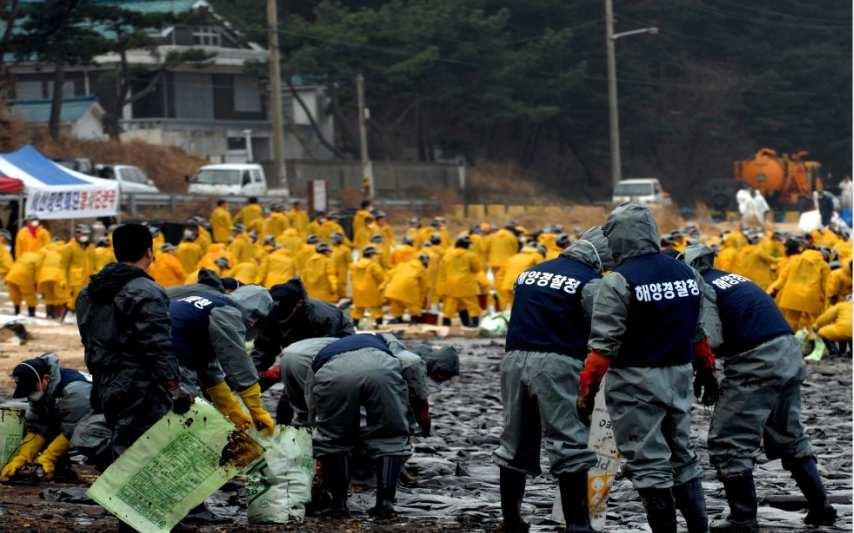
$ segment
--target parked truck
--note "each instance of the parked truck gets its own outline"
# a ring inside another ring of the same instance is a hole
[[[812,205],[812,192],[822,185],[820,175],[821,163],[807,159],[808,152],[800,151],[790,154],[778,154],[775,150],[768,148],[760,148],[752,159],[733,161],[733,180],[715,180],[707,185],[707,195],[713,208],[724,209],[732,207],[735,201],[735,192],[740,188],[758,189],[774,208],[806,210]]]

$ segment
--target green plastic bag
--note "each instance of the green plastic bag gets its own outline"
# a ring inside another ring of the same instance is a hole
[[[0,408],[0,465],[5,466],[21,444],[25,433],[25,409],[5,406]]]
[[[481,337],[502,337],[506,335],[510,318],[510,311],[501,311],[503,312],[490,313],[481,319],[478,330]]]
[[[255,437],[265,448],[264,460],[257,462],[249,473],[247,482],[248,516],[250,523],[272,523],[283,524],[291,522],[303,522],[305,515],[305,506],[311,499],[311,492],[315,471],[311,431],[307,429],[288,426],[277,426],[274,435],[270,438],[259,435]]]
[[[245,432],[239,430],[210,404],[197,398],[190,410],[182,416],[169,412],[149,429],[104,472],[87,491],[87,495],[117,517],[142,533],[168,532],[192,509],[202,502],[231,478],[253,464],[263,454],[263,448]]]

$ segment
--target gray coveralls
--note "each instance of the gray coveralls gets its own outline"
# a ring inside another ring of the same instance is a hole
[[[306,401],[307,392],[306,383],[311,372],[311,364],[318,352],[330,343],[336,341],[336,337],[321,337],[297,341],[284,349],[279,360],[284,391],[293,412],[292,425],[298,427],[308,427],[308,409]]]
[[[680,485],[702,476],[702,469],[690,442],[693,372],[692,363],[670,366],[611,366],[605,378],[605,399],[613,427],[617,446],[626,461],[625,471],[636,489],[662,489]],[[627,334],[633,294],[625,277],[615,270],[603,278],[594,303],[589,349],[616,359],[623,349],[624,338]],[[614,209],[604,228],[619,269],[630,258],[659,252],[659,236],[656,222],[647,209],[632,204]],[[704,307],[700,298],[701,311],[696,326],[695,341],[705,337],[702,327]],[[705,286],[699,274],[692,273],[698,291]],[[632,346],[626,346],[626,351],[631,352]]]
[[[408,401],[409,391],[403,375],[400,359],[373,348],[362,348],[338,355],[327,362],[315,372],[309,374],[306,388],[309,413],[309,423],[315,427],[314,444],[314,456],[319,457],[331,454],[350,453],[359,442],[363,444],[370,458],[375,459],[384,456],[407,456],[411,454],[410,436],[411,432]],[[366,414],[366,424],[360,428],[360,407],[364,407]]]
[[[43,436],[50,442],[61,433],[70,439],[79,422],[92,412],[90,401],[90,396],[92,385],[90,381],[72,381],[63,388],[60,395],[56,392],[61,380],[59,359],[55,353],[47,353],[40,357],[48,363],[50,374],[50,380],[46,391],[42,399],[37,402],[30,402],[25,419],[27,430]]]
[[[567,473],[587,471],[596,464],[596,454],[588,447],[589,427],[580,420],[575,406],[579,385],[579,374],[583,365],[583,359],[565,353],[512,349],[505,356],[501,365],[501,386],[504,415],[504,427],[498,449],[493,453],[494,460],[499,466],[535,476],[541,474],[540,459],[541,440],[545,443],[545,450],[549,460],[551,473],[556,476]],[[603,267],[612,264],[611,255],[605,235],[598,228],[582,236],[584,241],[575,241],[563,255],[594,269],[599,276]],[[562,321],[561,308],[547,309],[520,308],[526,302],[516,297],[510,328],[521,327],[523,336],[529,338],[549,333],[533,329],[548,328],[553,320]],[[579,302],[585,326],[578,329],[584,332],[577,341],[582,351],[578,356],[583,357],[593,302],[600,279],[597,277],[584,284]],[[533,314],[535,319],[520,325],[512,321]],[[567,302],[572,302],[570,295],[559,292]],[[513,342],[513,336],[508,335],[508,349]],[[565,324],[566,328],[576,327],[576,324]],[[547,285],[539,290],[550,290]]]

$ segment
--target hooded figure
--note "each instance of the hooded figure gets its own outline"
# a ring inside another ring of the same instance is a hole
[[[692,245],[686,251],[685,262],[701,273],[704,280],[713,289],[715,303],[711,306],[719,314],[722,327],[722,342],[717,351],[724,363],[724,378],[720,386],[720,394],[710,426],[708,444],[710,459],[724,485],[730,508],[729,519],[712,525],[713,530],[758,531],[756,491],[752,474],[756,452],[762,447],[769,461],[781,457],[784,469],[789,470],[806,497],[809,508],[806,523],[813,525],[832,523],[837,513],[828,503],[823,485],[817,471],[815,455],[800,420],[800,388],[806,374],[799,343],[771,297],[760,287],[743,276],[714,269],[714,251],[702,245]]]
[[[169,289],[173,346],[187,380],[191,386],[202,389],[222,413],[238,426],[243,428],[255,425],[258,429],[272,431],[276,424],[261,404],[257,370],[246,350],[246,342],[252,338],[255,326],[269,314],[274,303],[268,291],[257,285],[243,286],[227,295],[219,278],[211,271],[204,269],[199,273],[200,283]],[[247,417],[232,391],[238,394],[249,411],[251,418]]]
[[[53,478],[57,465],[65,456],[70,446],[70,440],[79,421],[91,413],[90,394],[92,387],[90,380],[78,371],[61,367],[56,353],[46,353],[37,358],[27,360],[17,365],[11,373],[16,385],[12,398],[27,398],[29,405],[26,417],[26,434],[21,444],[0,473],[0,479],[7,479],[12,476],[22,467],[31,462],[41,467],[44,479],[49,480]]]
[[[679,508],[686,520],[690,533],[706,531],[708,526],[701,484],[702,469],[690,443],[693,361],[698,369],[697,386],[708,389],[704,400],[712,402],[717,384],[714,377],[714,359],[701,326],[703,279],[686,265],[659,252],[660,239],[656,222],[648,208],[627,203],[613,210],[603,228],[617,266],[603,278],[594,301],[587,357],[580,378],[577,407],[580,416],[588,425],[596,392],[607,371],[605,397],[618,449],[627,461],[626,469],[641,497],[653,532],[670,532],[676,528],[675,507]]]
[[[514,278],[515,293],[506,342],[507,353],[501,364],[501,387],[504,410],[504,428],[499,447],[494,453],[495,462],[499,465],[502,508],[505,529],[509,531],[526,530],[528,525],[521,519],[520,510],[527,475],[536,476],[541,473],[539,450],[544,439],[552,473],[558,480],[567,529],[573,531],[590,531],[587,489],[587,471],[596,464],[596,456],[588,446],[589,429],[570,406],[575,403],[578,390],[579,377],[586,351],[593,300],[602,272],[613,264],[607,240],[601,229],[597,227],[587,231],[557,258],[537,264]]]

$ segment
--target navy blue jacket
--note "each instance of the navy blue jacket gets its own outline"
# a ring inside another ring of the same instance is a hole
[[[170,301],[170,313],[172,324],[172,345],[179,362],[187,368],[196,369],[204,366],[215,357],[209,334],[209,318],[212,311],[217,308],[224,306],[231,306],[236,307],[234,303],[223,295],[215,295],[207,293],[203,296],[199,295],[188,296],[174,299]]]
[[[717,351],[721,355],[726,357],[744,352],[754,348],[765,342],[782,335],[791,334],[792,330],[782,315],[773,299],[758,286],[745,277],[710,268],[702,273],[703,278],[716,292],[718,310],[722,326],[723,342]]]
[[[386,341],[380,335],[366,334],[354,334],[332,342],[319,351],[312,362],[312,368],[315,373],[325,364],[337,355],[348,352],[351,352],[365,348],[372,348],[393,356]]]
[[[614,269],[626,279],[631,293],[625,332],[620,352],[615,362],[616,367],[661,367],[687,364],[693,360],[693,343],[701,308],[701,291],[693,270],[683,263],[661,253],[652,253],[629,258]]]
[[[589,281],[600,277],[595,269],[579,261],[564,256],[560,256],[531,268],[520,275],[514,289],[514,299],[506,342],[506,350],[519,350],[558,353],[583,360],[587,353],[586,345],[590,330],[590,317],[585,314],[582,305],[582,290]]]

